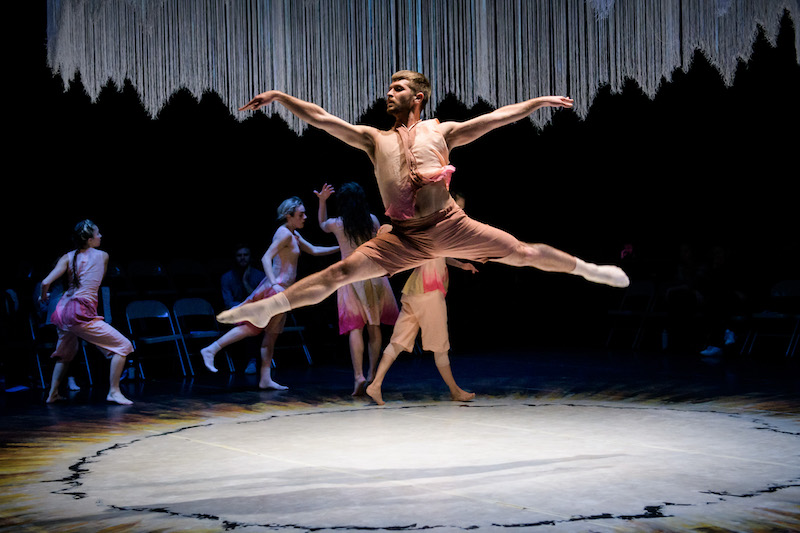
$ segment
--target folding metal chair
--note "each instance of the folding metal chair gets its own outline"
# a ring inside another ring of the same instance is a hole
[[[301,347],[305,355],[309,365],[313,364],[312,359],[303,334],[305,327],[298,325],[296,319],[290,311],[287,315],[287,323],[284,327],[283,333],[297,333],[299,340],[299,344],[292,345],[283,344],[280,346],[276,346],[276,350],[280,348],[283,349],[293,347]],[[276,367],[275,359],[273,356],[272,367]]]
[[[780,339],[779,343],[785,342],[785,348],[784,355],[788,357],[795,355],[797,346],[800,341],[800,280],[784,280],[775,284],[771,289],[767,308],[751,316],[748,332],[740,353],[751,355],[755,350],[756,342],[767,338]]]
[[[183,377],[194,374],[189,358],[184,365],[181,347],[182,336],[176,331],[172,317],[166,305],[156,300],[136,300],[126,305],[126,317],[133,347],[140,377],[145,378],[141,362],[141,355],[138,351],[142,345],[152,346],[160,344],[174,347]]]
[[[639,348],[646,320],[653,309],[656,293],[653,281],[642,280],[632,282],[626,290],[618,308],[609,310],[608,314],[612,321],[605,347],[611,346],[613,338],[620,330],[627,330],[632,334],[631,349]]]
[[[183,298],[176,301],[173,306],[173,312],[181,339],[188,359],[193,351],[189,349],[191,341],[215,339],[220,336],[219,327],[216,320],[216,314],[210,302],[201,298]],[[232,360],[227,352],[223,350],[230,372],[235,371]]]

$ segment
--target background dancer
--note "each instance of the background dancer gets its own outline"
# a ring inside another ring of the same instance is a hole
[[[455,169],[449,165],[449,152],[456,147],[465,145],[495,129],[526,117],[534,111],[545,106],[571,108],[574,101],[564,96],[545,96],[506,106],[463,122],[440,122],[436,119],[420,120],[422,110],[430,95],[430,84],[422,74],[402,70],[393,76],[386,98],[387,112],[395,117],[395,125],[387,131],[368,126],[351,124],[330,114],[317,105],[274,90],[260,93],[240,110],[254,110],[273,102],[280,103],[300,119],[367,153],[374,165],[378,186],[393,227],[392,232],[380,234],[361,246],[347,258],[300,281],[284,293],[221,313],[217,318],[224,323],[248,320],[256,324],[266,324],[272,316],[296,308],[319,303],[339,287],[353,282],[411,269],[437,257],[451,257],[482,262],[490,260],[514,266],[532,267],[545,271],[575,274],[593,282],[626,288],[629,278],[618,266],[591,264],[549,245],[523,243],[508,233],[471,219],[455,204],[448,191],[449,177]]]
[[[392,289],[386,276],[382,276],[349,284],[337,289],[337,303],[340,334],[348,334],[349,347],[354,374],[354,396],[363,394],[366,384],[372,381],[382,346],[381,324],[394,325],[400,312]],[[357,247],[375,236],[380,225],[377,217],[369,212],[366,195],[359,184],[352,182],[344,184],[337,193],[330,184],[324,184],[320,192],[314,191],[319,198],[318,219],[323,231],[334,234],[339,245],[342,259],[348,257]],[[327,200],[336,193],[338,217],[328,219]],[[368,372],[364,377],[364,328],[367,332]]]
[[[47,404],[62,399],[59,393],[60,385],[79,348],[80,339],[92,343],[110,360],[109,389],[106,400],[129,406],[133,402],[124,396],[119,387],[120,379],[126,363],[126,356],[134,351],[132,344],[127,338],[97,315],[98,292],[108,266],[109,254],[98,249],[102,237],[97,226],[89,220],[83,220],[76,225],[73,231],[73,239],[76,249],[62,256],[53,269],[41,283],[39,300],[45,304],[49,298],[50,286],[66,273],[68,287],[59,300],[51,319],[58,332],[57,346],[52,356],[56,361],[53,371]]]
[[[412,352],[417,335],[421,331],[422,349],[433,353],[436,367],[449,389],[451,398],[456,401],[468,401],[474,398],[476,394],[465,391],[458,386],[452,373],[448,352],[450,348],[445,297],[448,285],[447,265],[455,266],[474,273],[478,271],[474,265],[449,258],[436,258],[414,269],[403,287],[401,301],[401,310],[388,345],[384,350],[374,378],[366,388],[366,392],[379,406],[385,403],[382,398],[382,384],[388,371],[401,352]]]
[[[449,258],[437,258],[414,269],[402,289],[401,309],[389,343],[382,355],[375,378],[366,389],[367,394],[379,405],[383,405],[382,392],[382,383],[388,371],[400,353],[412,351],[418,334],[421,329],[422,350],[433,352],[435,365],[450,391],[451,398],[456,401],[468,401],[474,398],[475,394],[464,391],[457,384],[453,376],[448,353],[450,348],[447,319],[447,308],[445,298],[449,285],[448,264],[473,273],[478,271],[474,265]],[[457,204],[463,209],[464,205],[464,196],[453,194]]]
[[[297,274],[297,265],[301,251],[316,256],[332,254],[339,250],[338,246],[328,247],[316,246],[309,243],[297,232],[305,226],[306,212],[301,199],[296,196],[283,201],[278,208],[278,221],[282,223],[273,236],[272,242],[262,258],[262,263],[266,276],[254,291],[241,305],[245,305],[280,293],[295,282]],[[279,384],[272,379],[271,366],[276,340],[283,331],[286,318],[285,314],[278,314],[261,324],[255,324],[245,321],[239,324],[210,345],[200,350],[207,369],[213,372],[217,372],[214,362],[216,354],[223,348],[242,339],[264,333],[260,350],[261,362],[259,388],[284,390],[288,387]]]

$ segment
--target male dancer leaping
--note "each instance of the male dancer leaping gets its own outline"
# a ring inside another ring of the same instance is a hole
[[[321,271],[303,278],[284,291],[264,300],[243,305],[220,314],[217,319],[224,324],[246,320],[261,328],[276,314],[321,302],[339,287],[357,281],[395,273],[416,267],[436,257],[447,257],[484,262],[490,260],[514,266],[533,267],[544,271],[570,273],[581,276],[590,281],[624,288],[630,283],[627,275],[617,266],[591,264],[545,244],[522,243],[508,233],[470,219],[455,203],[448,191],[450,176],[455,169],[449,165],[449,152],[454,148],[470,143],[488,132],[526,117],[541,107],[572,108],[573,100],[563,96],[547,96],[501,107],[494,111],[463,122],[440,122],[435,119],[421,120],[421,113],[431,95],[430,84],[424,75],[410,71],[401,71],[394,74],[386,96],[387,112],[395,117],[395,125],[387,131],[368,126],[351,124],[329,113],[319,106],[275,90],[259,94],[239,110],[256,110],[272,102],[280,103],[300,119],[367,153],[373,163],[378,186],[393,228],[390,233],[381,234],[359,247],[348,257]]]

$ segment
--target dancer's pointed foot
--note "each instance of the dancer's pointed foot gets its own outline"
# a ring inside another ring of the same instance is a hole
[[[475,398],[476,394],[472,393],[459,389],[456,391],[451,391],[451,400],[456,401],[465,402],[470,401]]]
[[[630,284],[630,280],[626,273],[619,267],[612,265],[598,265],[598,283],[604,283],[613,287],[622,288],[628,287]]]
[[[244,304],[219,313],[216,318],[220,323],[227,324],[234,324],[242,322],[248,322],[256,327],[261,328],[266,327],[273,315],[269,305],[270,299],[266,299]]]
[[[215,373],[219,371],[214,365],[215,354],[210,346],[205,348],[201,349],[201,354],[205,365],[208,370]]]
[[[352,395],[353,396],[360,396],[364,394],[366,389],[367,383],[366,379],[362,377],[355,379],[354,389]]]
[[[372,383],[366,387],[366,391],[367,395],[371,397],[374,402],[379,405],[384,405],[385,403],[382,398],[382,393],[381,388],[374,383]]]
[[[598,265],[578,260],[575,269],[573,273],[581,276],[588,281],[601,284],[605,284],[613,287],[624,288],[630,285],[630,281],[626,273],[620,268],[614,265]]]
[[[271,380],[261,380],[259,383],[259,388],[266,390],[288,390],[288,387],[277,383],[270,379]]]
[[[134,403],[125,397],[120,391],[110,391],[107,396],[107,401],[114,402],[121,405],[131,405]]]

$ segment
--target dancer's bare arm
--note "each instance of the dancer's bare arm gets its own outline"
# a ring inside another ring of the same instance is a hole
[[[337,252],[340,250],[340,246],[320,246],[311,244],[298,234],[299,245],[302,251],[311,255],[320,256],[332,254]]]
[[[66,273],[69,265],[69,256],[65,253],[58,261],[52,270],[41,283],[39,300],[46,303],[49,299],[49,289],[53,282],[57,280]]]
[[[239,111],[256,110],[273,102],[278,102],[300,119],[309,124],[325,131],[335,137],[350,145],[366,152],[371,156],[373,152],[377,130],[371,127],[351,124],[342,119],[331,114],[317,104],[311,103],[276,90],[271,90],[260,94],[255,97],[243,107],[239,108]]]
[[[281,226],[276,232],[270,245],[262,257],[262,266],[266,276],[269,280],[273,288],[276,286],[280,288],[279,292],[283,290],[282,286],[278,285],[277,279],[273,267],[273,258],[279,254],[282,248],[290,246],[292,239],[292,233]]]
[[[477,273],[478,269],[471,263],[463,262],[453,258],[446,258],[445,260],[448,265],[453,266],[472,273]]]
[[[451,149],[472,142],[488,132],[526,117],[538,109],[544,107],[555,107],[572,108],[574,101],[568,97],[560,96],[544,96],[501,107],[491,112],[463,122],[445,122],[439,125],[448,145]]]
[[[320,191],[313,190],[319,201],[318,212],[318,222],[322,230],[328,233],[332,232],[328,224],[327,207],[327,199],[335,192],[333,187],[325,182]]]

